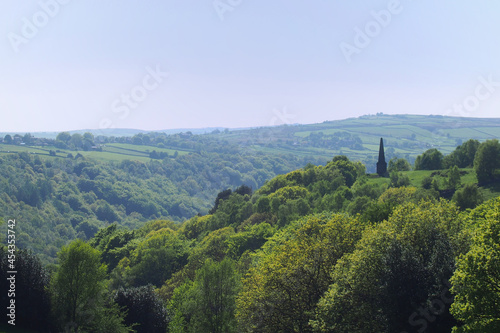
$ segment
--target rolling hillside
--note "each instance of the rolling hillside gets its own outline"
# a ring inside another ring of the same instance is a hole
[[[249,129],[213,130],[208,134],[197,134],[188,131],[189,135],[169,134],[162,131],[148,133],[138,130],[121,130],[117,129],[93,131],[97,139],[99,135],[128,136],[123,138],[124,143],[103,144],[102,151],[79,151],[83,156],[105,161],[137,160],[144,162],[150,160],[149,153],[154,150],[172,155],[177,151],[180,155],[202,150],[211,150],[215,144],[230,148],[242,155],[259,153],[270,154],[291,154],[301,158],[319,158],[326,161],[337,155],[343,154],[355,161],[362,161],[366,166],[368,172],[374,172],[380,137],[384,138],[387,160],[395,156],[405,158],[412,164],[416,156],[430,148],[436,148],[445,154],[451,153],[457,145],[471,138],[481,141],[500,137],[500,119],[465,118],[457,117],[409,115],[392,115],[376,114],[336,121],[326,121],[320,124],[297,125],[293,124]],[[0,145],[0,153],[17,152],[24,151],[36,154],[47,155],[53,147],[34,147]],[[154,139],[163,136],[178,138],[173,145],[162,145],[149,140],[141,145],[133,144],[133,138],[138,135]],[[75,152],[66,150],[57,149],[56,155],[62,157]],[[202,144],[196,149],[188,149],[185,143],[197,142]],[[55,137],[54,133],[34,133],[34,137]],[[205,129],[197,133],[205,133],[209,130]],[[171,134],[177,131],[169,130]]]
[[[430,148],[437,148],[446,155],[454,150],[456,146],[471,138],[481,141],[500,137],[500,119],[490,119],[411,115],[388,115],[378,114],[336,121],[327,121],[321,124],[299,125],[285,125],[276,127],[237,131],[233,131],[225,137],[250,149],[269,153],[286,152],[304,156],[313,156],[329,158],[341,154],[348,156],[352,160],[359,160],[366,164],[368,172],[373,172],[378,154],[379,140],[383,136],[387,160],[395,156],[406,158],[413,164],[415,157]]]

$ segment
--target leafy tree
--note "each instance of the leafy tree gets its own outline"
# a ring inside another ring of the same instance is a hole
[[[355,197],[366,196],[370,197],[372,199],[378,199],[378,198],[382,193],[385,189],[384,186],[377,186],[373,184],[368,182],[368,177],[364,176],[359,178],[358,178],[351,188],[351,190],[353,193]]]
[[[23,141],[26,145],[30,145],[33,144],[33,136],[32,138],[31,134],[27,133],[23,136]]]
[[[62,132],[57,135],[56,140],[60,141],[66,144],[68,144],[71,139],[71,134],[68,132]]]
[[[411,170],[411,166],[409,162],[406,160],[407,159],[394,157],[389,162],[387,171],[390,173],[394,171],[400,171],[398,172],[405,171],[409,171]]]
[[[455,164],[452,168],[451,166],[449,170],[448,169],[447,185],[449,189],[453,189],[453,190],[457,189],[460,185],[461,183],[461,179],[460,172],[457,166]]]
[[[474,208],[483,202],[483,197],[480,189],[474,184],[468,184],[461,189],[456,191],[452,198],[452,201],[456,202],[457,205],[463,210],[470,208]]]
[[[58,320],[60,327],[66,330],[84,331],[88,330],[98,332],[104,331],[115,332],[130,332],[129,328],[123,325],[123,318],[116,306],[107,303],[106,294],[106,266],[100,263],[100,252],[92,248],[81,240],[76,240],[61,249],[58,255],[60,266],[52,278],[50,284],[50,288],[54,314]]]
[[[364,169],[358,165],[350,161],[347,157],[343,155],[339,155],[334,157],[331,162],[328,163],[325,168],[328,170],[334,170],[336,169],[340,171],[345,180],[346,185],[349,187],[353,185],[356,180],[358,176],[364,175]]]
[[[219,192],[215,200],[214,206],[209,212],[209,214],[214,214],[217,210],[218,207],[222,200],[227,200],[232,193],[232,189],[228,189],[220,192]]]
[[[454,166],[461,168],[468,168],[473,166],[475,155],[480,144],[478,140],[471,139],[456,147],[456,149],[450,154],[444,157],[443,164],[445,168],[450,168]]]
[[[164,333],[167,329],[169,321],[169,316],[165,307],[152,285],[135,287],[125,289],[121,288],[117,291],[114,297],[115,302],[127,312],[125,319],[125,325],[134,326],[135,331],[139,333]]]
[[[76,133],[72,135],[70,140],[69,143],[70,144],[72,148],[77,149],[83,148],[83,136],[80,134]]]
[[[386,202],[372,201],[369,205],[365,207],[365,208],[361,215],[363,221],[374,222],[380,222],[384,220],[388,219],[394,208],[394,204],[390,202]]]
[[[488,140],[480,144],[479,148],[477,150],[474,161],[474,167],[477,177],[479,183],[485,183],[493,181],[495,178],[496,172],[500,167],[500,145],[499,140],[496,139],[492,140]]]
[[[409,203],[395,209],[389,220],[374,226],[366,231],[353,252],[345,255],[339,260],[332,273],[333,282],[317,305],[316,319],[310,322],[316,332],[389,332],[414,331],[414,326],[419,326],[419,331],[449,332],[455,322],[446,311],[452,301],[443,282],[449,279],[453,271],[454,255],[457,248],[455,236],[460,229],[457,219],[458,213],[454,205],[444,202],[437,204],[424,202],[419,205]]]
[[[237,299],[237,316],[240,332],[311,332],[309,322],[317,302],[326,290],[331,282],[330,269],[343,254],[351,251],[361,234],[363,228],[358,220],[344,215],[323,214],[308,216],[284,229],[269,240],[262,250],[257,266],[251,268],[243,281],[243,288]]]
[[[485,216],[475,230],[470,249],[465,255],[458,257],[457,268],[451,279],[452,291],[455,295],[455,301],[451,307],[451,313],[464,324],[454,328],[453,332],[500,332],[500,310],[499,306],[500,292],[500,224],[499,215],[500,200],[497,198],[488,205],[484,205],[475,210],[483,210]]]
[[[397,188],[389,188],[379,197],[378,201],[385,203],[390,203],[394,206],[400,205],[414,200],[417,189],[414,187],[399,187]]]
[[[113,222],[114,222],[120,219],[119,218],[115,211],[113,209],[107,202],[102,202],[97,208],[95,213],[98,219],[102,221]]]
[[[410,185],[410,181],[409,176],[400,172],[395,171],[391,173],[390,174],[390,187],[403,187],[408,186]]]
[[[194,320],[198,322],[197,332],[224,333],[235,332],[235,319],[234,315],[235,309],[235,297],[239,288],[239,280],[236,274],[234,263],[229,259],[225,259],[219,263],[214,262],[209,259],[197,274],[195,281],[194,287],[200,297],[198,300],[198,311],[195,313]]]
[[[232,235],[225,241],[228,245],[227,252],[232,258],[237,259],[241,257],[244,252],[249,251],[255,251],[261,248],[264,243],[276,232],[276,229],[272,227],[269,223],[264,222],[258,224],[246,226],[245,230],[239,232]]]
[[[354,215],[363,213],[367,207],[368,207],[372,200],[367,196],[361,196],[356,198],[350,202],[346,209],[349,214]]]
[[[235,265],[231,259],[226,258],[220,262],[216,262],[210,259],[197,271],[194,283],[188,282],[176,289],[169,308],[174,312],[174,317],[169,327],[171,332],[229,333],[236,332],[235,309],[235,298],[240,286],[239,276],[236,271]]]
[[[269,195],[269,199],[271,200],[275,197],[279,199],[280,203],[283,204],[287,202],[289,200],[293,200],[301,198],[305,198],[309,193],[309,192],[306,188],[299,186],[287,186],[277,190],[277,191]]]
[[[177,271],[183,267],[187,262],[187,243],[179,238],[177,234],[170,229],[165,228],[157,231],[152,231],[137,247],[131,254],[131,263],[130,272],[134,279],[134,286],[140,286],[150,284],[159,287]]]
[[[263,196],[257,199],[256,207],[256,211],[259,213],[265,213],[269,212],[271,208],[270,203],[269,197],[267,196]],[[277,197],[276,200],[279,200]]]
[[[434,148],[425,151],[422,155],[417,156],[414,167],[415,170],[439,170],[443,168],[443,156],[441,152]]]
[[[94,140],[94,136],[92,133],[88,132],[85,132],[82,139],[82,145],[84,150],[89,150],[95,145]]]
[[[6,136],[5,134],[4,141],[7,144],[12,144],[13,140],[11,135],[7,134]]]
[[[427,176],[424,178],[423,179],[421,184],[422,188],[426,189],[430,189],[432,188],[432,184],[433,178],[431,176]]]
[[[252,188],[246,185],[241,185],[241,186],[237,188],[234,192],[242,196],[247,195],[251,196],[252,194]]]

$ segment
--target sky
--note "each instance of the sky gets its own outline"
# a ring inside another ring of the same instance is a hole
[[[61,131],[82,129],[125,128],[152,130],[183,128],[227,127],[234,128],[300,123],[316,123],[382,112],[386,114],[426,114],[474,117],[498,117],[500,107],[500,19],[500,1],[363,0],[355,1],[327,0],[88,0],[0,0],[0,132],[22,132]]]

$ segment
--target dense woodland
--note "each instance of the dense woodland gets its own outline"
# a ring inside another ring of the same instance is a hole
[[[390,159],[388,179],[368,174],[364,165],[339,155],[322,165],[282,156],[249,156],[217,152],[195,153],[148,163],[130,162],[107,164],[81,158],[46,160],[26,154],[8,155],[0,159],[2,211],[20,221],[16,228],[18,247],[34,249],[17,251],[18,325],[40,331],[119,332],[343,332],[499,332],[500,325],[500,198],[485,200],[483,187],[499,182],[500,144],[497,140],[480,141],[468,140],[445,157],[438,149],[430,149],[417,157],[413,166],[405,159]],[[411,170],[433,170],[416,186],[410,186]],[[4,247],[1,254],[1,290],[5,288],[8,250]],[[463,182],[466,172],[473,173],[478,182]],[[216,198],[208,208],[204,203],[211,195]],[[7,297],[1,294],[2,308]]]
[[[235,188],[243,183],[256,189],[276,175],[295,169],[305,164],[303,160],[292,156],[282,155],[275,156],[259,154],[250,155],[210,152],[195,153],[158,160],[152,160],[148,163],[126,160],[116,163],[104,163],[78,156],[71,158],[45,158],[24,152],[0,157],[0,210],[7,216],[14,216],[22,222],[18,227],[17,244],[23,248],[32,248],[46,260],[52,262],[59,248],[68,241],[77,238],[88,240],[101,228],[114,222],[133,229],[149,220],[161,218],[179,222],[199,214],[207,214],[211,203],[221,188]]]

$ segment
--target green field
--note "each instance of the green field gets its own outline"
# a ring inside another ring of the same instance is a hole
[[[120,162],[124,160],[134,160],[144,162],[149,162],[151,159],[148,153],[154,151],[167,153],[172,157],[177,150],[178,154],[179,155],[189,154],[189,151],[155,147],[151,146],[143,146],[128,144],[112,143],[104,146],[102,151],[76,151],[56,148],[49,146],[40,147],[34,146],[14,145],[0,144],[0,154],[19,153],[24,152],[35,155],[43,156],[49,158],[66,158],[70,153],[74,156],[80,153],[83,157],[108,162]],[[54,157],[49,154],[51,150],[57,153]]]
[[[410,178],[410,186],[420,188],[422,187],[423,178],[430,177],[437,180],[439,186],[439,190],[446,190],[447,170],[419,170],[417,171],[413,171],[401,172]],[[494,183],[479,188],[485,201],[498,197],[500,194],[500,183]],[[477,184],[477,178],[473,169],[460,169],[461,177],[461,187],[462,187],[468,184]],[[385,177],[380,177],[375,174],[369,174],[368,183],[377,186],[384,185],[389,186],[390,182],[390,179]]]
[[[463,118],[457,117],[410,115],[383,115],[379,114],[335,121],[328,121],[320,124],[298,125],[288,125],[259,129],[232,131],[226,137],[232,140],[244,142],[250,138],[266,137],[258,144],[254,144],[255,149],[268,153],[290,153],[302,156],[318,156],[329,158],[342,153],[353,160],[359,160],[367,164],[368,169],[372,168],[372,160],[377,157],[378,153],[380,138],[384,138],[384,143],[386,150],[386,157],[390,158],[394,156],[407,158],[411,162],[419,155],[431,148],[437,148],[445,155],[451,153],[459,144],[472,138],[481,141],[500,137],[500,119]],[[315,147],[310,141],[310,134],[320,134],[332,137],[340,137],[345,134],[361,139],[363,150],[359,150],[341,146],[321,147]],[[262,135],[260,131],[265,131],[266,136]]]
[[[268,154],[291,154],[305,158],[309,157],[329,159],[336,155],[345,155],[352,160],[364,162],[369,172],[373,172],[374,160],[378,155],[380,137],[384,138],[387,160],[393,157],[407,158],[411,164],[416,157],[431,148],[437,148],[445,155],[451,153],[460,143],[472,138],[480,141],[500,137],[500,119],[465,118],[455,117],[411,115],[388,115],[378,114],[340,120],[323,122],[318,124],[296,125],[287,125],[246,129],[237,129],[207,134],[203,134],[220,143],[240,146],[243,154],[246,150]],[[70,153],[74,155],[79,153],[86,157],[104,161],[113,161],[134,160],[146,162],[150,160],[149,153],[154,150],[159,153],[166,153],[172,157],[177,150],[179,155],[188,154],[193,151],[186,149],[117,143],[104,144],[102,152],[96,151],[79,152],[57,149],[53,147],[36,147],[0,145],[0,153],[17,152],[25,152],[47,156],[50,150],[57,151],[57,157],[65,157]],[[336,144],[312,142],[314,138],[309,135],[321,133],[328,139],[339,139]],[[343,136],[358,140],[356,146],[342,143]],[[119,130],[131,136],[135,133],[131,130]]]
[[[191,151],[187,150],[172,149],[166,148],[162,148],[150,146],[138,145],[118,143],[112,143],[110,144],[106,144],[103,150],[107,151],[109,149],[115,148],[115,149],[132,152],[143,153],[148,153],[153,151],[169,153],[167,154],[172,155],[177,151],[179,155],[184,155],[189,153]]]

